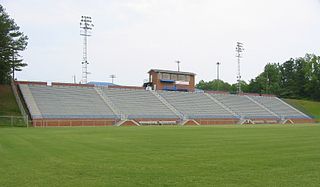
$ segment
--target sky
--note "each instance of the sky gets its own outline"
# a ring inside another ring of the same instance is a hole
[[[320,0],[172,0],[27,0],[1,0],[1,4],[29,38],[27,49],[22,53],[24,61],[29,64],[23,71],[17,73],[17,79],[22,80],[57,82],[72,82],[75,74],[78,83],[81,79],[83,39],[80,35],[80,20],[82,15],[91,16],[94,26],[91,36],[88,40],[88,69],[90,73],[87,81],[104,81],[111,82],[110,75],[116,74],[115,83],[123,85],[134,85],[141,86],[144,80],[148,78],[147,72],[153,68],[160,69],[177,70],[176,60],[181,61],[181,70],[197,73],[196,81],[204,80],[209,81],[217,78],[216,63],[220,61],[220,79],[235,84],[237,75],[236,42],[243,42],[245,50],[241,62],[241,74],[243,80],[248,81],[263,71],[264,66],[268,63],[282,63],[291,58],[301,57],[308,53],[320,54]]]

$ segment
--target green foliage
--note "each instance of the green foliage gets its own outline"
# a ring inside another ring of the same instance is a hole
[[[232,186],[318,186],[320,182],[319,158],[320,130],[320,125],[250,125],[246,126],[234,125],[233,126],[199,127],[127,127],[63,128],[0,128],[0,135],[0,186],[138,186]]]
[[[206,90],[215,91],[219,90],[220,91],[230,91],[232,89],[230,84],[221,80],[215,80],[207,82],[206,82],[202,80],[195,86],[199,89]]]
[[[312,54],[306,54],[306,56],[295,59],[291,59],[287,61],[282,64],[267,64],[263,72],[258,76],[250,81],[249,88],[249,92],[259,93],[266,94],[274,94],[281,97],[288,98],[307,99],[320,100],[320,57]]]
[[[202,80],[196,85],[196,88],[204,90],[215,91],[223,91],[232,93],[236,93],[237,91],[237,84],[233,84],[231,85],[228,83],[221,80],[215,80],[207,82],[206,82]],[[245,81],[241,81],[241,85],[242,91],[246,92],[248,89],[248,85]]]
[[[306,54],[305,57],[302,57],[294,59],[292,58],[282,64],[276,63],[269,63],[265,66],[264,71],[255,78],[250,80],[248,85],[245,81],[241,81],[241,87],[243,92],[255,93],[262,94],[271,94],[276,95],[280,97],[286,98],[305,99],[320,100],[320,57],[313,54]],[[218,84],[220,91],[226,91],[232,93],[237,93],[237,84],[230,84],[226,82],[214,80],[213,81],[205,82],[202,80],[195,86],[199,89],[208,90],[218,90]]]
[[[267,69],[262,73],[254,80],[251,82],[257,84],[261,87],[260,92],[264,93],[268,93],[262,88],[268,87],[268,83],[271,82],[271,86],[269,90],[269,93],[277,95],[281,97],[289,98],[304,99],[320,100],[320,57],[312,54],[306,54],[306,56],[295,59],[291,59],[280,65],[273,64],[274,73],[270,74],[269,79],[274,79],[266,82],[260,81],[259,83],[259,78],[268,72]]]
[[[266,65],[264,69],[264,72],[259,75],[254,79],[251,80],[248,86],[248,92],[254,93],[265,94],[279,94],[280,92],[280,82],[281,76],[279,66],[278,64],[270,64],[270,63]]]
[[[14,71],[21,71],[21,68],[26,66],[27,64],[23,63],[19,52],[25,50],[27,43],[28,37],[23,34],[19,29],[20,29],[18,25],[9,16],[5,11],[5,10],[0,4],[0,84],[6,83],[10,82],[11,79],[14,75]]]

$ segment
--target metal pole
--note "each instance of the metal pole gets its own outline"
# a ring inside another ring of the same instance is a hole
[[[83,36],[84,36],[83,48],[83,52],[82,69],[82,83],[85,84],[87,83],[87,77],[89,73],[88,74],[87,68],[88,70],[87,66],[89,63],[88,64],[87,53],[87,43],[88,45],[87,37],[92,36],[87,32],[90,30],[92,30],[92,28],[94,25],[92,24],[91,17],[87,16],[83,16],[81,17],[80,28],[82,29],[82,33],[79,34]]]
[[[180,61],[176,61],[178,68],[178,73],[180,70],[180,64],[181,62]]]
[[[219,90],[219,85],[220,87],[219,83],[220,85],[219,74],[219,65],[222,63],[218,62],[217,63],[217,90]]]
[[[222,63],[218,62],[217,62],[217,80],[219,80],[219,65]]]
[[[243,43],[239,42],[237,42],[236,49],[237,54],[236,54],[238,65],[238,71],[237,76],[238,88],[237,92],[240,93],[242,92],[241,87],[241,78],[240,63],[240,58],[242,58],[241,52],[242,54],[243,50],[244,52]]]
[[[114,80],[116,77],[116,75],[112,74],[111,76],[110,74],[111,81],[112,79],[112,84],[114,84]]]

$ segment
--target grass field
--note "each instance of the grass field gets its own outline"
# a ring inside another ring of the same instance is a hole
[[[284,99],[286,102],[300,110],[305,113],[313,117],[318,122],[320,122],[320,102],[314,101],[303,100],[291,99]]]
[[[320,186],[320,125],[262,125],[234,126],[186,127],[98,127],[66,128],[0,128],[0,186],[291,186]]]
[[[11,87],[10,85],[1,85],[0,83],[0,116],[21,116],[21,114],[16,102],[15,98],[12,92]]]
[[[13,92],[12,94],[11,86],[9,85],[0,85],[0,127],[7,126],[25,126],[23,119],[18,117],[22,117],[18,106],[15,99]],[[9,116],[11,117],[5,117],[7,116]],[[12,117],[10,116],[14,116],[15,117]]]

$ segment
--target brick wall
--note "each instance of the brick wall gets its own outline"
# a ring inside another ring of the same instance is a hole
[[[114,125],[117,121],[112,119],[34,119],[32,122],[33,126],[36,127],[49,127],[70,126],[110,126]]]

